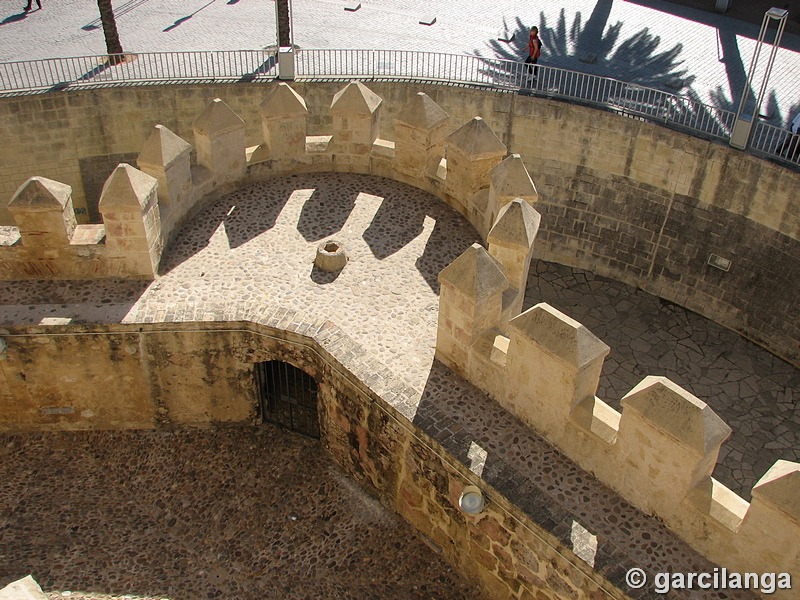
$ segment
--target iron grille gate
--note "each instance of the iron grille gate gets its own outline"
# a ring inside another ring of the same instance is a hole
[[[269,361],[254,364],[254,374],[256,390],[261,406],[262,419],[283,426],[293,431],[316,439],[320,438],[317,408],[317,383],[313,378],[300,369],[280,361]]]

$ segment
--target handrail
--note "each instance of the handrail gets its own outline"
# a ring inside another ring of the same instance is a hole
[[[523,62],[475,56],[398,50],[298,49],[295,54],[296,78],[304,80],[399,80],[474,86],[579,102],[681,130],[696,136],[724,141],[729,140],[735,116],[732,111],[708,105],[688,96],[670,93],[610,78],[542,65],[536,67],[536,81]],[[0,63],[0,96],[109,85],[217,82],[242,82],[273,79],[278,76],[278,62],[275,47],[262,50],[176,52],[152,52],[123,55],[124,60],[118,61],[106,55]],[[800,156],[792,156],[792,148],[782,154],[789,132],[759,121],[754,128],[751,147],[765,157],[799,165]]]
[[[274,49],[260,50],[175,52],[158,52],[117,55],[102,55],[0,63],[0,95],[15,95],[34,92],[125,84],[251,81],[258,78],[274,78],[277,74],[277,62]]]

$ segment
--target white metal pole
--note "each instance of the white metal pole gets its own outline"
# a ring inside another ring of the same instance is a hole
[[[769,23],[769,19],[765,13],[759,35],[756,42],[756,46],[747,75],[745,84],[736,115],[737,120],[744,111],[749,94],[752,87],[752,80],[755,74],[755,70],[759,59],[765,33]]]
[[[770,77],[774,62],[779,46],[785,26],[788,13],[785,9],[772,8],[766,13],[772,18],[778,20],[778,24],[770,55],[754,112],[754,118],[759,114],[761,105],[766,92],[768,81]]]
[[[745,85],[741,97],[730,138],[729,145],[738,149],[745,149],[748,145],[753,125],[758,117],[774,62],[784,29],[788,11],[784,9],[772,8],[765,13],[761,28]],[[778,21],[778,25],[771,51],[756,101],[752,116],[744,115],[747,101],[749,96],[767,29],[773,19]]]

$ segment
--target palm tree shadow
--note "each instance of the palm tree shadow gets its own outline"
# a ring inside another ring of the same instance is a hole
[[[561,9],[557,22],[551,26],[543,12],[539,14],[539,36],[542,42],[542,64],[553,67],[575,69],[577,61],[581,63],[579,70],[585,73],[613,78],[646,87],[662,89],[677,81],[686,86],[690,86],[695,77],[687,77],[687,69],[680,69],[682,62],[678,59],[683,49],[682,43],[676,43],[672,48],[659,52],[662,43],[661,38],[650,33],[648,28],[643,29],[623,41],[619,41],[622,23],[608,24],[613,0],[597,0],[591,15],[584,23],[582,13],[576,11],[572,23],[568,25],[565,10]],[[529,27],[517,18],[512,30],[504,23],[505,34],[503,39],[509,39],[509,44],[493,39],[487,43],[490,53],[485,56],[487,71],[494,71],[493,75],[510,77],[520,72],[518,64],[526,55]],[[515,62],[509,63],[496,62],[498,59]],[[475,55],[483,57],[481,51],[476,50]]]
[[[733,31],[720,30],[718,39],[722,53],[721,61],[725,64],[728,81],[729,92],[727,93],[719,86],[710,94],[712,102],[718,108],[737,112],[743,93],[748,96],[743,111],[747,115],[755,112],[756,91],[750,86],[743,90],[741,82],[746,80],[747,73],[742,58],[736,35]],[[780,107],[776,92],[772,89],[766,99],[766,106],[760,107],[759,114],[760,118],[778,126],[788,125],[782,121]],[[787,113],[788,120],[793,113],[794,108]]]
[[[168,32],[176,28],[182,24],[190,19],[201,11],[215,2],[215,0],[212,0],[196,10],[192,13],[178,19],[171,25],[162,30],[164,32]]]
[[[710,93],[710,103],[715,109],[733,112],[738,112],[743,93],[746,97],[742,113],[749,115],[755,113],[756,91],[749,83],[743,86],[741,82],[746,81],[747,74],[735,32],[720,29],[718,39],[722,55],[721,61],[724,63],[728,80],[727,91],[720,86]],[[758,120],[780,128],[787,129],[792,116],[798,109],[798,104],[793,105],[783,119],[780,104],[774,87],[768,94],[764,102],[758,111]],[[764,151],[778,151],[789,136],[788,131],[783,135],[772,130],[769,135],[772,139],[765,141],[760,149]],[[695,94],[691,95],[699,102]]]

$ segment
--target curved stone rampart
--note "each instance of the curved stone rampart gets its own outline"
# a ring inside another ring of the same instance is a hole
[[[700,313],[759,343],[795,365],[800,364],[800,315],[792,309],[800,287],[793,274],[800,271],[800,174],[722,145],[595,109],[545,99],[498,92],[416,84],[372,82],[369,88],[381,98],[376,139],[394,141],[394,160],[390,141],[372,147],[370,170],[437,193],[436,174],[445,172],[440,162],[446,137],[479,114],[511,153],[517,153],[535,175],[540,196],[537,207],[544,216],[535,256],[618,279]],[[298,170],[348,169],[342,160],[333,163],[331,99],[343,86],[336,82],[293,83],[297,98],[271,97],[277,86],[238,85],[157,86],[72,92],[0,99],[0,193],[10,198],[27,177],[42,176],[70,185],[79,225],[96,213],[102,180],[96,175],[110,173],[119,162],[134,163],[141,149],[138,166],[160,180],[161,213],[167,230],[183,219],[180,208],[167,207],[179,193],[188,194],[188,188],[166,189],[161,170],[193,172],[175,179],[217,193],[203,169],[190,166],[192,124],[213,97],[220,96],[244,122],[245,142],[254,149],[247,177],[260,178],[278,171],[269,162],[272,151],[264,142],[270,131],[283,132],[285,158],[295,157]],[[175,134],[176,138],[147,142],[158,122]],[[14,225],[12,214],[0,206],[0,225]],[[436,109],[414,98],[420,90],[426,91]],[[3,244],[14,243],[16,234],[5,233]],[[489,204],[487,192],[475,201]],[[475,226],[484,236],[489,225]],[[91,241],[100,233],[84,232]],[[152,158],[164,158],[160,168]]]
[[[440,273],[441,292],[436,356],[560,448],[563,452],[646,513],[656,515],[680,536],[714,562],[735,572],[789,573],[796,580],[800,575],[800,514],[795,494],[786,493],[800,475],[800,464],[778,460],[754,487],[751,504],[711,477],[722,445],[732,431],[704,402],[664,377],[647,377],[623,398],[621,414],[595,395],[609,347],[576,321],[543,302],[519,314],[503,312],[503,298],[510,286],[505,267],[493,259],[491,242],[489,252],[476,244]],[[784,590],[775,597],[791,597]]]
[[[566,544],[501,493],[488,482],[413,422],[420,393],[399,382],[394,374],[327,319],[282,307],[237,303],[200,303],[185,307],[185,314],[158,321],[158,306],[143,307],[124,324],[13,327],[0,330],[6,348],[0,354],[0,382],[10,381],[8,390],[0,388],[0,431],[110,430],[259,424],[260,401],[253,388],[254,363],[277,360],[299,367],[317,380],[319,391],[318,411],[322,443],[346,473],[392,508],[425,536],[428,543],[492,598],[530,600],[546,590],[577,600],[625,600],[620,574],[593,569]],[[458,508],[458,497],[466,485],[479,485],[490,501],[480,515],[469,515]]]
[[[105,253],[109,257],[91,274],[98,277],[156,274],[161,249],[183,222],[207,200],[243,184],[281,174],[323,171],[370,173],[409,182],[438,196],[465,216],[488,243],[488,251],[476,244],[440,274],[442,288],[437,356],[482,389],[643,510],[657,514],[692,545],[719,563],[737,570],[786,571],[798,576],[799,535],[797,507],[781,492],[800,467],[779,461],[757,485],[750,505],[710,477],[720,448],[730,431],[701,401],[666,380],[646,379],[625,398],[621,415],[594,396],[606,347],[579,324],[543,304],[520,314],[526,276],[540,224],[543,242],[536,254],[570,264],[595,263],[588,267],[673,297],[687,287],[683,302],[795,358],[795,323],[778,293],[767,318],[760,314],[758,272],[746,287],[724,279],[724,267],[733,268],[723,248],[742,247],[743,264],[768,257],[771,241],[745,235],[753,229],[770,229],[782,251],[780,268],[792,273],[798,258],[795,215],[788,207],[797,184],[794,173],[751,161],[736,180],[729,165],[745,160],[710,144],[679,149],[658,131],[638,140],[645,124],[618,125],[616,145],[603,154],[591,140],[564,141],[575,133],[573,124],[546,102],[536,112],[537,100],[495,96],[495,122],[505,102],[509,122],[518,118],[517,108],[531,110],[527,125],[508,126],[499,137],[487,121],[473,115],[442,140],[446,111],[428,97],[413,96],[397,114],[394,142],[380,137],[383,99],[361,83],[353,82],[335,94],[330,105],[332,135],[302,135],[308,101],[285,84],[277,85],[262,105],[262,143],[247,148],[245,122],[220,98],[211,102],[193,124],[198,163],[192,166],[185,141],[161,125],[151,132],[139,170],[120,164],[102,190],[100,212],[125,205],[126,218],[104,217]],[[48,252],[30,255],[37,234],[29,213],[47,204],[54,216],[46,221],[66,231],[41,237],[53,246],[71,245],[76,229],[69,220],[66,187],[59,187],[54,202],[22,202],[34,180],[23,185],[12,203],[23,241],[3,248],[13,268],[3,276],[39,277],[49,269],[53,277],[75,277],[73,265],[58,271],[58,262],[71,260]],[[725,216],[725,226],[746,219],[748,225],[695,243],[701,249],[688,256],[681,237],[704,226],[686,206]],[[537,190],[524,164],[525,157],[542,165],[545,184]],[[692,260],[718,249],[716,265],[698,270]],[[743,199],[739,190],[725,187],[756,177]],[[668,266],[679,257],[685,269],[672,278]],[[609,184],[603,188],[590,183],[601,169]],[[608,131],[584,124],[594,135],[607,137]],[[769,536],[785,540],[778,555]],[[543,219],[531,205],[547,207]],[[506,155],[516,145],[526,153]],[[689,226],[680,229],[677,213]]]

